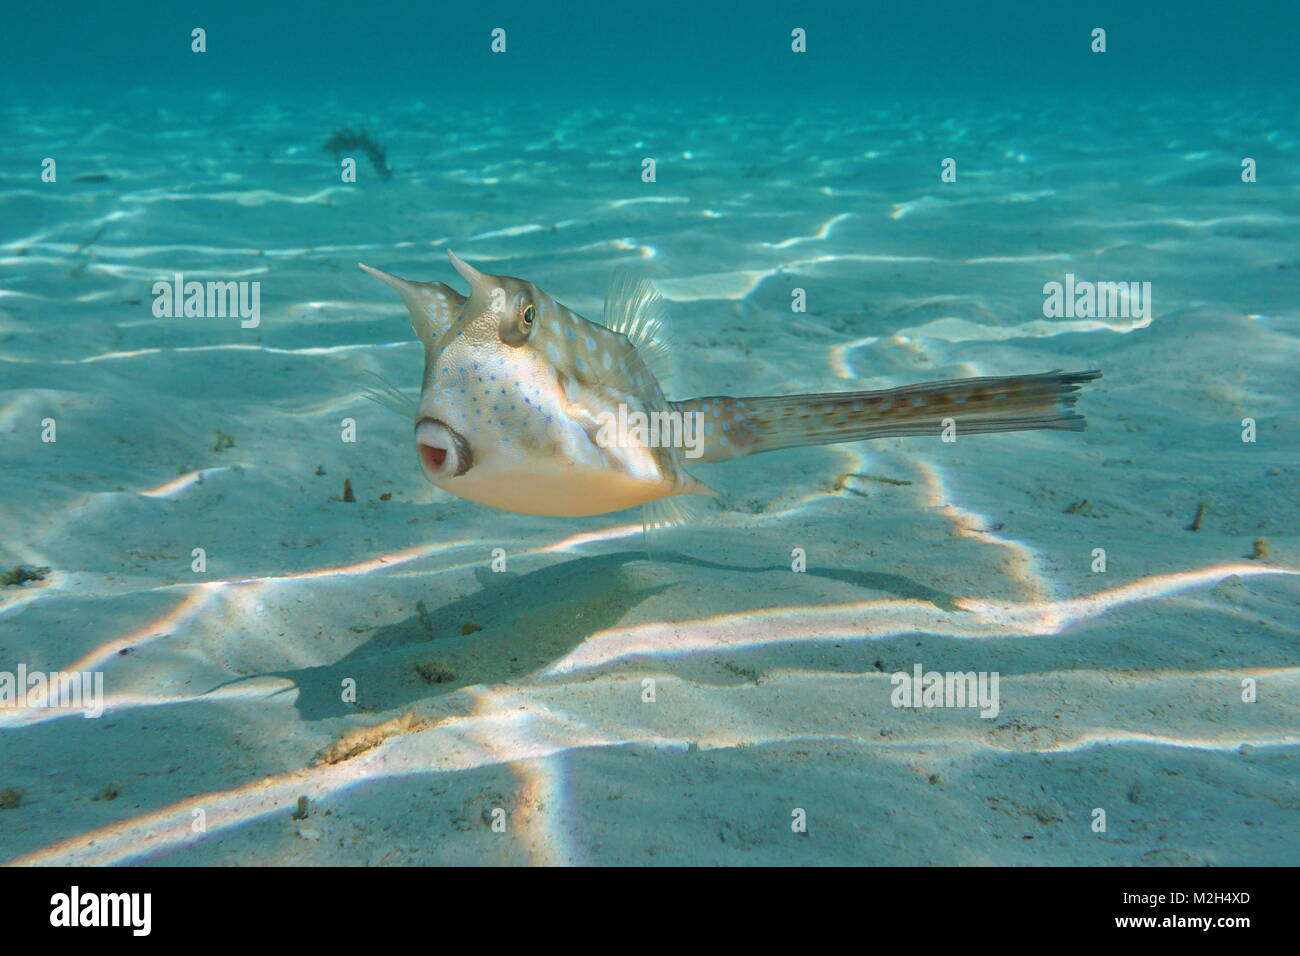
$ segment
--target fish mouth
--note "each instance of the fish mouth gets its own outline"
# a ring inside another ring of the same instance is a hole
[[[415,437],[422,466],[430,478],[445,478],[463,476],[473,465],[473,456],[469,443],[457,432],[445,423],[433,417],[425,417],[416,422]]]

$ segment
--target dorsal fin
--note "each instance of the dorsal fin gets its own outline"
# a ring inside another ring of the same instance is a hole
[[[625,269],[612,272],[606,294],[602,322],[610,330],[626,335],[646,365],[662,386],[676,373],[672,336],[664,300],[650,280]]]

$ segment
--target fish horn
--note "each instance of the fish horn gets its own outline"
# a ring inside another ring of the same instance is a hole
[[[449,249],[447,253],[449,260],[458,273],[470,284],[472,290],[489,285],[489,277],[458,257]]]
[[[396,289],[405,296],[407,292],[413,285],[410,281],[369,266],[365,263],[357,262],[359,268],[388,285]]]
[[[358,266],[367,273],[398,291],[408,308],[413,330],[419,339],[427,345],[431,345],[452,323],[465,298],[445,284],[413,281],[393,275],[359,262]]]

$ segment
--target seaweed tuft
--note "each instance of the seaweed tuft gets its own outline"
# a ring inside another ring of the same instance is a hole
[[[334,155],[336,161],[347,153],[359,150],[367,157],[375,171],[385,180],[391,179],[393,171],[386,161],[386,150],[375,141],[364,127],[358,129],[348,126],[335,131],[325,143],[323,149]]]

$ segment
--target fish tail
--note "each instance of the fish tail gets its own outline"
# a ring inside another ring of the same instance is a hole
[[[1072,410],[1080,386],[1102,376],[1099,370],[1065,373],[1058,370],[1039,374],[972,378],[926,383],[885,390],[740,398],[713,396],[672,404],[677,411],[702,414],[704,437],[699,461],[718,461],[785,448],[907,436],[942,436],[950,426],[955,436],[1040,429],[1083,430],[1086,420]]]

